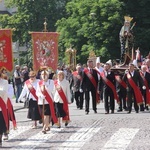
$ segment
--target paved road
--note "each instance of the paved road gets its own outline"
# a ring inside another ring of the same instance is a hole
[[[125,112],[119,112],[121,113],[116,112],[113,114],[105,115],[104,112],[103,103],[98,105],[98,113],[94,114],[93,110],[91,108],[89,115],[85,115],[84,110],[77,110],[74,102],[73,104],[70,105],[70,109],[71,121],[67,128],[63,124],[61,129],[54,127],[52,127],[50,131],[46,134],[41,133],[42,126],[39,124],[37,129],[31,129],[31,121],[26,118],[27,114],[27,109],[20,109],[24,104],[15,104],[15,112],[18,126],[17,130],[11,130],[9,136],[9,140],[3,142],[3,149],[22,150],[36,149],[43,150],[103,150],[150,150],[150,112],[141,112],[137,114],[133,111],[130,115]]]

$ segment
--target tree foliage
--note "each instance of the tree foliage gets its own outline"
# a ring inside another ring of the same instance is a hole
[[[77,52],[78,60],[84,62],[86,61],[89,54],[90,50],[94,50],[97,56],[101,56],[103,60],[105,60],[112,57],[109,56],[114,56],[118,57],[119,56],[117,51],[119,51],[118,35],[119,33],[121,21],[121,10],[123,3],[122,3],[117,0],[81,0],[83,1],[78,0],[74,0],[70,2],[68,2],[66,7],[67,15],[68,15],[65,19],[64,16],[61,20],[57,21],[57,30],[61,33],[60,38],[60,46],[63,46],[64,49],[70,46],[71,45],[77,49]]]
[[[139,46],[141,53],[145,56],[148,54],[150,46],[150,28],[149,30],[150,22],[150,10],[149,8],[150,4],[150,0],[84,0],[42,0],[4,0],[9,8],[13,6],[17,8],[17,12],[11,16],[7,15],[0,15],[1,22],[0,25],[3,28],[13,28],[17,29],[13,33],[13,41],[19,41],[20,45],[30,42],[31,38],[29,31],[42,31],[44,27],[44,18],[47,18],[47,30],[52,32],[57,30],[60,34],[59,43],[59,52],[60,60],[65,60],[65,50],[71,46],[77,50],[77,62],[85,63],[88,57],[91,50],[94,50],[97,56],[101,56],[101,61],[105,62],[110,59],[120,58],[120,52],[119,33],[122,26],[124,22],[124,16],[128,15],[134,18],[132,23],[136,21],[136,25],[133,30],[135,37],[134,43],[135,49]]]

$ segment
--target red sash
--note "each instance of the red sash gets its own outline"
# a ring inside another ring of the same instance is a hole
[[[123,87],[126,89],[127,85],[126,84],[123,80],[121,80],[120,76],[115,76],[116,81]]]
[[[133,80],[130,74],[128,72],[127,77],[128,81],[131,87],[133,88],[135,97],[136,99],[137,104],[139,104],[143,103],[143,100],[142,95],[140,90]]]
[[[38,101],[38,98],[36,94],[36,91],[30,82],[30,80],[28,80],[25,82],[31,94],[34,96],[37,101]]]
[[[84,70],[84,71],[87,76],[95,88],[96,91],[97,91],[97,86],[95,85],[97,85],[96,81],[92,75],[86,67]],[[100,97],[97,92],[96,92],[96,102],[99,103],[100,103]],[[98,72],[97,69],[96,71]]]
[[[72,73],[74,77],[75,77],[81,81],[82,79],[80,75],[79,75],[77,71],[75,71]]]
[[[108,86],[112,89],[114,95],[114,99],[116,99],[117,103],[120,103],[119,98],[117,94],[115,86],[114,86],[110,80],[106,78],[104,72],[99,73],[100,72],[98,72],[102,78],[107,85]]]
[[[8,114],[13,124],[14,129],[16,129],[17,126],[16,121],[16,120],[13,108],[12,104],[9,98],[8,97],[7,104],[8,110]]]
[[[66,115],[63,119],[63,121],[70,121],[69,113],[68,102],[65,94],[64,93],[64,92],[61,86],[59,85],[57,80],[56,79],[54,83],[56,88],[56,89],[59,95],[63,101],[63,108],[66,114]]]
[[[41,90],[42,94],[46,97],[45,98],[49,104],[50,109],[51,113],[51,117],[52,117],[54,123],[58,123],[58,120],[55,113],[54,105],[53,101],[51,97],[48,93],[46,89],[43,90],[45,91]],[[39,83],[40,87],[44,86],[43,85],[43,82],[45,81],[41,80]]]
[[[9,125],[8,114],[6,105],[2,98],[0,96],[0,106],[2,110],[3,117],[6,125],[7,131],[9,129]]]
[[[146,87],[146,105],[150,105],[150,93],[147,80],[145,78],[142,72],[140,72],[140,74],[143,80]]]

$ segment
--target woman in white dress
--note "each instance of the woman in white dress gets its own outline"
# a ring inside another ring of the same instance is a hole
[[[49,79],[49,72],[45,70],[41,72],[41,81],[39,81],[37,88],[37,89],[36,93],[38,97],[38,105],[39,105],[43,115],[43,126],[42,133],[46,134],[47,133],[45,132],[50,130],[50,124],[51,120],[55,123],[57,123],[57,118],[55,112],[54,104],[53,99],[54,85],[54,81],[51,79]]]
[[[29,79],[26,81],[25,81],[23,89],[19,98],[18,101],[23,101],[25,96],[27,98],[29,99],[29,106],[27,118],[32,119],[30,120],[34,120],[33,121],[32,129],[36,129],[37,127],[37,121],[41,119],[41,116],[40,111],[38,105],[38,98],[36,94],[36,91],[39,80],[37,78],[36,80],[36,75],[35,71],[30,71],[29,74]]]
[[[55,103],[56,114],[58,118],[59,127],[61,127],[61,119],[62,117],[62,122],[64,122],[66,127],[70,121],[69,112],[68,104],[72,103],[71,102],[71,94],[69,80],[68,82],[65,78],[65,75],[63,71],[59,71],[57,75],[57,77],[58,79],[54,81],[55,87],[54,101]]]
[[[3,133],[4,133],[8,130],[9,126],[8,128],[9,124],[8,126],[9,119],[8,121],[7,105],[8,91],[8,81],[7,81],[2,78],[2,74],[0,71],[0,147],[2,147],[2,137]]]

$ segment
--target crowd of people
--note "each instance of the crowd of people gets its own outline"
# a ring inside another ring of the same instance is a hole
[[[19,65],[16,65],[13,77],[14,84],[12,84],[7,75],[7,71],[1,68],[0,77],[0,141],[0,145],[2,145],[2,135],[4,135],[3,139],[8,140],[9,126],[10,126],[9,119],[13,122],[14,129],[16,125],[15,115],[13,111],[13,107],[11,101],[15,93],[16,103],[20,102],[22,103],[29,99],[29,105],[27,117],[33,121],[32,129],[37,129],[37,122],[43,123],[42,133],[45,134],[50,130],[51,125],[55,125],[59,128],[61,128],[61,124],[64,123],[66,127],[70,121],[69,106],[68,104],[75,102],[77,109],[85,109],[85,113],[87,116],[90,112],[90,99],[91,101],[93,111],[96,115],[98,103],[105,102],[100,105],[104,104],[105,114],[115,113],[115,103],[118,103],[118,107],[117,112],[125,111],[128,113],[132,113],[132,104],[134,104],[135,113],[139,113],[141,111],[149,110],[150,100],[150,59],[148,58],[140,65],[136,66],[133,62],[129,63],[128,68],[121,74],[115,74],[111,68],[113,64],[110,60],[103,64],[100,63],[99,58],[97,58],[96,62],[96,66],[94,66],[94,62],[92,60],[88,60],[86,65],[77,64],[74,70],[68,67],[62,67],[58,66],[57,71],[53,72],[48,68],[41,69],[38,73],[32,70],[28,71],[28,68],[26,67],[21,71]],[[116,62],[115,68],[118,67]]]

